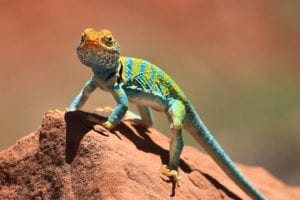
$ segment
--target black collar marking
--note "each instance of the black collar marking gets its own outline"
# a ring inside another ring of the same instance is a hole
[[[121,61],[120,62],[120,68],[118,72],[118,76],[117,81],[119,84],[123,81],[122,77],[123,69],[123,65]]]
[[[107,81],[109,80],[116,75],[117,77],[117,83],[121,84],[119,83],[121,83],[123,79],[122,80],[123,65],[121,61],[120,62],[120,67],[117,72],[115,71],[111,72],[106,78],[105,80]]]

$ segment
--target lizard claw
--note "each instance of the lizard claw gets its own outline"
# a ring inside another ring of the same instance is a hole
[[[111,122],[107,121],[101,125],[108,130],[109,130],[113,129],[114,126]]]
[[[161,174],[164,175],[168,177],[170,177],[174,178],[175,181],[179,181],[180,179],[180,177],[177,170],[173,170],[169,169],[170,168],[166,165],[163,165],[161,169]]]

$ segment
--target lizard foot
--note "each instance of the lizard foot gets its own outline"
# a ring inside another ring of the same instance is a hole
[[[179,181],[180,179],[180,177],[177,170],[170,170],[168,166],[167,165],[163,165],[161,169],[161,174],[167,176],[167,177],[171,177],[174,178],[175,181]]]

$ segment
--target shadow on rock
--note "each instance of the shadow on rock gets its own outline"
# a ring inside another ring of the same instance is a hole
[[[66,112],[65,114],[66,128],[66,144],[65,157],[67,164],[71,164],[76,156],[78,149],[80,143],[85,134],[92,130],[94,125],[97,123],[88,119],[90,118],[88,117],[93,117],[93,118],[103,122],[106,118],[99,116],[95,114],[88,113],[81,111],[73,111],[71,112]]]
[[[66,143],[65,158],[67,163],[71,164],[76,156],[81,141],[85,135],[87,133],[91,130],[94,130],[95,125],[103,123],[107,118],[92,113],[88,113],[83,111],[74,111],[65,113],[66,129]],[[115,129],[117,131],[122,135],[132,142],[136,147],[138,149],[144,152],[154,154],[160,156],[162,164],[168,164],[169,160],[169,150],[164,149],[160,145],[153,141],[149,135],[149,130],[142,126],[135,124],[131,124],[135,130],[128,126],[124,123],[120,123]],[[212,177],[206,174],[199,172],[216,187],[224,191],[226,194],[234,199],[241,199],[235,195],[229,190]],[[189,165],[185,161],[181,159],[179,167],[186,173],[191,173],[192,171]],[[176,188],[178,184],[174,179],[173,178],[163,180],[169,183],[172,183],[172,188],[170,196],[175,196]],[[121,140],[123,139],[117,133],[113,131],[118,138]]]

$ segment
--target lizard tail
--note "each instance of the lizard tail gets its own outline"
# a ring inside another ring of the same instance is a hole
[[[247,194],[254,199],[258,200],[262,200],[266,199],[247,179],[239,170],[227,154],[218,143],[216,140],[202,121],[190,103],[189,102],[187,115],[188,120],[186,121],[192,124],[187,124],[187,129],[194,138],[202,147],[215,161],[232,180]]]

